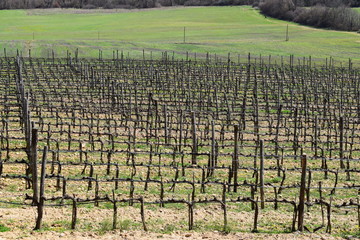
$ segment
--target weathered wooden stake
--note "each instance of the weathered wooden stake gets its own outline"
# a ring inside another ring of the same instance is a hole
[[[71,229],[75,229],[76,228],[77,216],[77,207],[75,195],[72,199],[73,203],[72,204],[72,218]]]
[[[238,178],[238,169],[239,165],[238,152],[238,132],[239,128],[238,125],[235,125],[234,128],[234,152],[233,159],[232,168],[234,183],[234,192],[237,192]]]
[[[44,197],[45,183],[46,164],[47,152],[48,148],[45,145],[43,152],[41,170],[40,191],[40,197],[38,205],[38,216],[36,221],[36,225],[34,229],[35,230],[37,230],[41,228],[41,224],[43,216],[44,201],[45,195]]]
[[[195,112],[192,112],[192,164],[195,165],[197,164],[197,145],[196,128],[196,123]]]
[[[340,117],[339,127],[340,135],[340,150],[339,154],[340,160],[340,168],[343,169],[345,168],[344,162],[343,157],[344,159],[344,122],[343,117]]]
[[[300,194],[299,198],[298,215],[298,229],[299,231],[303,231],[304,229],[303,220],[304,222],[304,213],[305,199],[306,181],[306,172],[307,162],[307,158],[306,154],[303,154],[301,158],[301,166],[302,170],[301,175],[301,179]]]
[[[260,180],[260,195],[261,205],[261,209],[264,209],[265,205],[264,200],[265,202],[264,191],[264,151],[263,140],[260,140]]]
[[[37,153],[38,133],[38,129],[34,128],[32,129],[31,140],[31,153],[30,151],[31,160],[30,164],[32,173],[32,177],[33,193],[33,205],[37,205],[39,201],[38,198],[38,184],[37,165]]]

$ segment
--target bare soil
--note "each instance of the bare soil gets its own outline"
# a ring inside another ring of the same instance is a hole
[[[0,239],[53,239],[76,239],[80,240],[87,239],[135,239],[200,239],[206,239],[210,240],[221,239],[237,240],[244,239],[333,239],[343,239],[326,234],[306,233],[297,232],[286,234],[257,233],[243,232],[224,234],[218,231],[199,232],[195,231],[175,231],[171,233],[147,232],[141,230],[141,225],[138,229],[130,230],[110,230],[103,232],[93,229],[83,229],[83,225],[77,230],[64,229],[60,226],[64,218],[71,220],[71,213],[69,209],[65,208],[49,208],[45,209],[44,224],[43,230],[37,231],[32,230],[36,215],[36,208],[30,207],[25,207],[21,208],[0,208],[0,223],[10,228],[12,231],[0,232]],[[87,222],[98,222],[105,217],[111,218],[113,210],[92,208],[94,209],[79,208],[79,224],[83,224]],[[137,209],[128,207],[121,211],[121,217],[137,217]],[[158,211],[150,212],[148,216],[155,214],[162,214],[164,218],[172,218],[177,217],[168,208],[163,211]],[[166,220],[173,221],[173,219],[163,219]],[[249,219],[242,219],[243,222]],[[96,228],[96,224],[91,226]]]

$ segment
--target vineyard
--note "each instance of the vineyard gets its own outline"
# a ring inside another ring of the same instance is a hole
[[[70,229],[83,228],[84,209],[105,211],[113,229],[122,229],[127,222],[129,228],[147,231],[208,230],[247,232],[282,232],[303,231],[338,234],[358,234],[360,225],[359,183],[360,174],[360,70],[352,66],[351,62],[344,67],[333,64],[331,60],[315,65],[310,58],[295,59],[291,55],[288,61],[275,62],[270,58],[254,58],[250,55],[237,61],[209,56],[202,60],[186,59],[177,60],[164,53],[161,59],[131,59],[117,52],[112,59],[82,59],[69,55],[65,58],[1,57],[0,62],[1,119],[0,124],[0,207],[32,206],[37,212],[36,221],[28,223],[39,229],[46,223],[46,209],[66,208],[71,213],[63,216],[63,225]],[[134,212],[131,219],[123,219],[124,209]],[[164,214],[172,215],[170,220],[163,221]]]

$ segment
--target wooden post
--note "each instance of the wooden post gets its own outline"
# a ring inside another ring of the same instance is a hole
[[[344,169],[345,167],[343,159],[344,157],[343,151],[344,147],[343,141],[344,143],[344,133],[343,135],[344,129],[344,124],[343,117],[340,117],[339,127],[340,135],[340,150],[339,154],[340,160],[340,168]]]
[[[187,42],[186,41],[186,27],[184,27],[183,38],[183,43]]]
[[[197,146],[196,129],[196,125],[195,112],[192,112],[192,164],[195,165],[197,164]]]
[[[30,157],[30,163],[32,176],[33,194],[33,205],[37,205],[39,201],[38,200],[38,184],[37,165],[37,151],[38,133],[38,129],[34,128],[32,130],[31,138]]]
[[[232,167],[234,182],[234,192],[237,192],[237,187],[238,181],[237,183],[238,175],[237,177],[238,173],[239,162],[238,155],[238,132],[239,128],[238,125],[235,125],[234,128],[234,153]]]
[[[215,127],[214,120],[212,120],[211,123],[211,146],[210,161],[208,173],[208,177],[213,175],[215,166],[215,134]]]
[[[307,158],[306,154],[303,154],[301,158],[301,166],[302,170],[301,175],[301,179],[300,194],[299,198],[298,215],[298,230],[303,232],[304,228],[303,222],[304,218],[304,213],[305,199],[306,181],[306,172]]]
[[[264,196],[264,151],[263,140],[260,140],[260,195],[261,205],[261,209],[264,209],[265,206],[264,201],[265,201]]]
[[[72,199],[73,203],[72,204],[72,218],[71,229],[75,229],[76,228],[77,216],[77,207],[75,195]]]
[[[47,153],[48,149],[47,146],[45,146],[43,152],[41,170],[40,191],[40,199],[38,205],[38,217],[36,221],[36,225],[34,229],[35,230],[41,229],[40,228],[43,215],[44,199],[45,181],[46,163]]]

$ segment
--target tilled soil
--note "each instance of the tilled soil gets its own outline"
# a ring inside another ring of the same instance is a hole
[[[139,230],[126,230],[122,231],[118,230],[111,230],[104,232],[100,232],[93,229],[84,229],[80,222],[91,221],[96,222],[101,220],[104,216],[111,217],[111,210],[105,209],[80,209],[79,214],[84,213],[83,218],[79,217],[79,225],[78,230],[72,230],[68,229],[56,228],[60,221],[66,219],[71,219],[71,213],[68,209],[62,208],[49,208],[45,211],[44,222],[48,228],[38,231],[33,231],[36,215],[36,208],[26,207],[21,208],[0,208],[0,224],[10,227],[11,231],[0,232],[0,239],[20,239],[43,240],[47,239],[51,240],[62,239],[76,239],[80,240],[91,239],[122,239],[134,240],[143,239],[204,239],[213,240],[218,239],[227,240],[254,239],[277,239],[281,240],[296,239],[343,239],[326,234],[304,233],[297,232],[286,234],[252,233],[248,232],[240,232],[225,234],[218,231],[208,231],[204,232],[190,231],[177,231],[167,234],[152,232],[144,232],[139,226]],[[128,208],[121,214],[124,216],[136,216],[135,211],[139,209]],[[166,211],[171,211],[165,209],[165,215],[172,216]]]

